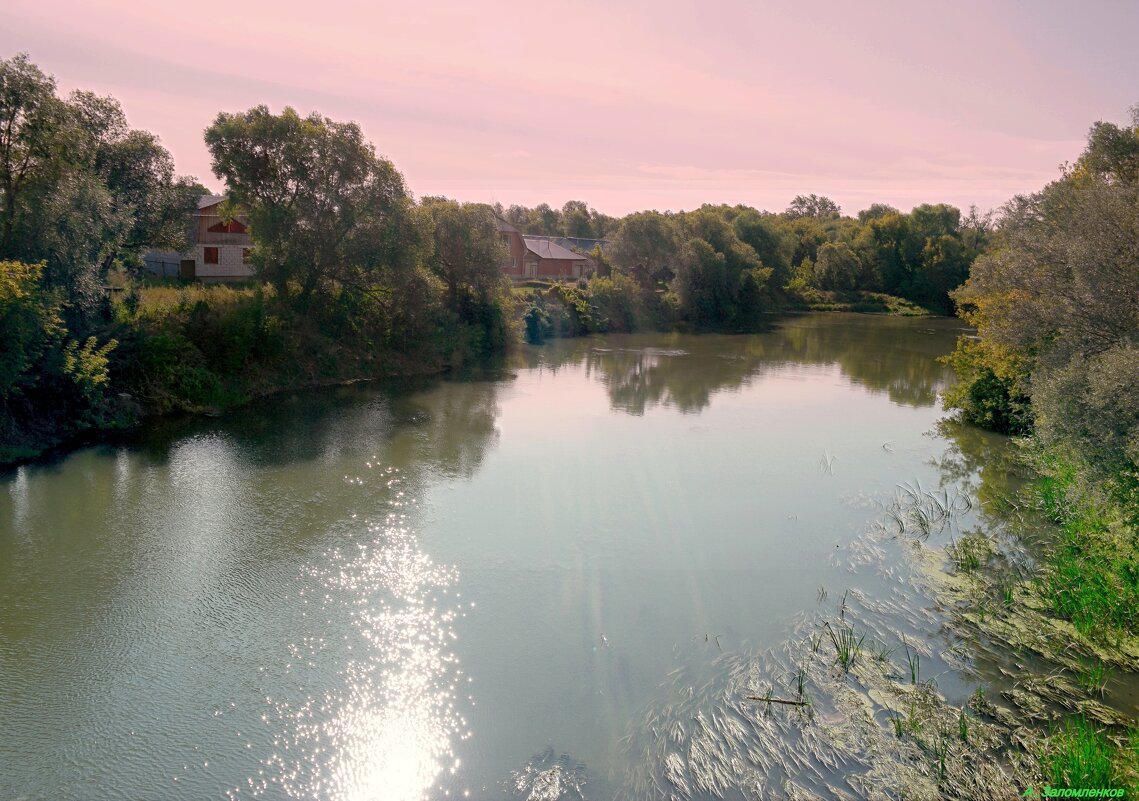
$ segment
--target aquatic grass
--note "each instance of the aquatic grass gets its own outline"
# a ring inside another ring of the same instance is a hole
[[[893,727],[896,738],[902,738],[905,732],[905,718],[897,711],[887,707],[887,715]]]
[[[1107,665],[1101,660],[1090,660],[1083,663],[1084,670],[1077,672],[1077,680],[1080,686],[1090,694],[1099,694],[1102,698],[1105,693],[1107,681],[1110,676],[1110,671]]]
[[[992,555],[992,546],[989,540],[982,534],[978,532],[965,535],[958,540],[953,541],[946,547],[946,551],[958,571],[968,573],[974,573],[987,564]]]
[[[866,634],[858,635],[852,626],[842,623],[837,631],[827,622],[824,627],[835,649],[835,664],[840,664],[845,671],[849,671],[854,664],[861,652]]]
[[[968,734],[969,730],[968,717],[964,707],[959,710],[958,729],[958,735],[960,740],[964,743],[968,743]]]
[[[915,649],[911,650],[903,636],[903,646],[911,680],[911,684],[916,685],[920,677],[920,655]]]
[[[1001,601],[1006,607],[1012,607],[1014,600],[1014,583],[1006,576],[1002,576],[999,580],[997,586]]]
[[[888,662],[893,653],[896,651],[896,647],[889,647],[884,643],[878,642],[874,651],[875,656],[879,661]]]
[[[1083,715],[1068,719],[1066,724],[1049,737],[1040,755],[1040,765],[1044,779],[1053,786],[1079,788],[1112,787],[1115,776],[1113,757],[1116,750],[1103,731],[1094,727]]]
[[[943,728],[939,728],[933,744],[933,752],[938,785],[942,785],[945,781],[947,773],[946,768],[946,763],[949,751],[949,732]]]
[[[795,688],[797,697],[801,702],[805,697],[805,688],[808,676],[808,668],[804,665],[800,665],[794,675]]]

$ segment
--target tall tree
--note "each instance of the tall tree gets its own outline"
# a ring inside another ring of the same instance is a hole
[[[282,297],[294,297],[299,309],[307,309],[317,290],[371,290],[382,272],[406,272],[421,262],[428,234],[414,210],[402,178],[390,161],[379,157],[356,124],[337,122],[314,113],[304,118],[289,106],[276,116],[263,104],[241,113],[220,113],[205,135],[215,174],[226,182],[231,200],[247,209],[255,245],[254,262],[261,276],[274,284]]]
[[[188,216],[198,187],[189,179],[175,178],[172,159],[153,134],[130,129],[118,101],[86,92],[74,92],[66,102],[55,95],[55,81],[21,55],[0,63],[0,257],[45,263],[43,282],[65,292],[72,324],[83,325],[102,301],[102,286],[108,270],[116,263],[138,267],[145,247],[180,248],[185,242]]]
[[[812,194],[808,195],[798,195],[793,199],[786,210],[785,214],[788,218],[809,217],[821,220],[840,217],[841,211],[840,206],[828,197]]]
[[[483,204],[458,202],[444,198],[424,198],[423,206],[433,222],[433,252],[427,263],[433,273],[446,283],[449,307],[453,312],[464,314],[467,299],[484,304],[501,289],[504,279],[502,265],[509,262],[509,252],[499,235],[491,208]]]
[[[661,271],[669,268],[676,256],[677,244],[673,221],[665,215],[655,211],[646,211],[628,215],[621,222],[614,237],[611,252],[611,258],[614,269],[633,278],[642,287],[651,288],[656,282]]]

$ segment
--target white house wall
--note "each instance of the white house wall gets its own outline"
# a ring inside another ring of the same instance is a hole
[[[243,263],[243,252],[245,248],[233,245],[197,245],[195,253],[195,273],[197,278],[249,278],[253,276],[252,265]],[[218,264],[206,264],[205,259],[205,247],[216,247],[218,251]]]

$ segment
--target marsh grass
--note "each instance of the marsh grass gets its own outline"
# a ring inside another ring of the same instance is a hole
[[[1107,682],[1110,676],[1110,671],[1107,665],[1101,660],[1088,660],[1083,663],[1083,670],[1077,672],[1077,680],[1081,688],[1090,694],[1099,694],[1102,698],[1105,693]]]
[[[799,701],[804,701],[806,696],[805,691],[808,675],[808,669],[806,665],[800,665],[795,672],[793,677],[795,686],[796,696]]]
[[[1081,715],[1068,720],[1066,724],[1049,738],[1040,757],[1042,773],[1046,781],[1055,786],[1078,788],[1112,787],[1116,774],[1113,765],[1113,756],[1116,750],[1103,731],[1097,728]]]
[[[946,551],[957,570],[966,573],[975,573],[989,562],[993,552],[992,544],[984,535],[978,532],[972,532],[952,542],[946,547]]]
[[[837,630],[828,623],[823,624],[835,650],[835,664],[841,665],[847,673],[855,663],[861,652],[866,635],[856,633],[853,627],[844,622],[840,622]]]
[[[1134,535],[1138,514],[1134,493],[1127,499],[1114,501],[1105,497],[1106,490],[1092,488],[1079,478],[1079,469],[1054,457],[1037,465],[1047,475],[1036,484],[1036,493],[1042,512],[1061,526],[1059,541],[1051,552],[1043,589],[1055,612],[1073,623],[1082,635],[1097,641],[1117,640],[1139,633],[1139,550]]]
[[[187,312],[202,302],[214,309],[233,307],[249,301],[261,293],[272,293],[271,287],[261,287],[251,284],[204,284],[196,283],[182,284],[163,283],[152,285],[143,285],[137,288],[137,315],[144,317],[152,317],[175,312]]]
[[[896,530],[895,536],[909,535],[924,541],[933,535],[955,529],[961,516],[971,510],[972,502],[968,496],[954,489],[928,490],[922,487],[920,481],[916,480],[912,483],[897,484],[898,491],[892,502],[885,510],[886,517]],[[884,522],[881,527],[885,530],[889,528]]]
[[[920,678],[920,655],[916,650],[910,648],[903,636],[903,644],[904,652],[911,680],[911,684],[916,685]]]

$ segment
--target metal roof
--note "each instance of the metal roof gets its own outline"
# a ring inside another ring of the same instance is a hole
[[[527,250],[537,255],[541,258],[548,259],[586,260],[586,257],[574,252],[543,237],[524,237]]]
[[[204,195],[199,198],[198,205],[198,209],[201,210],[217,204],[225,200],[227,198],[223,195]]]

